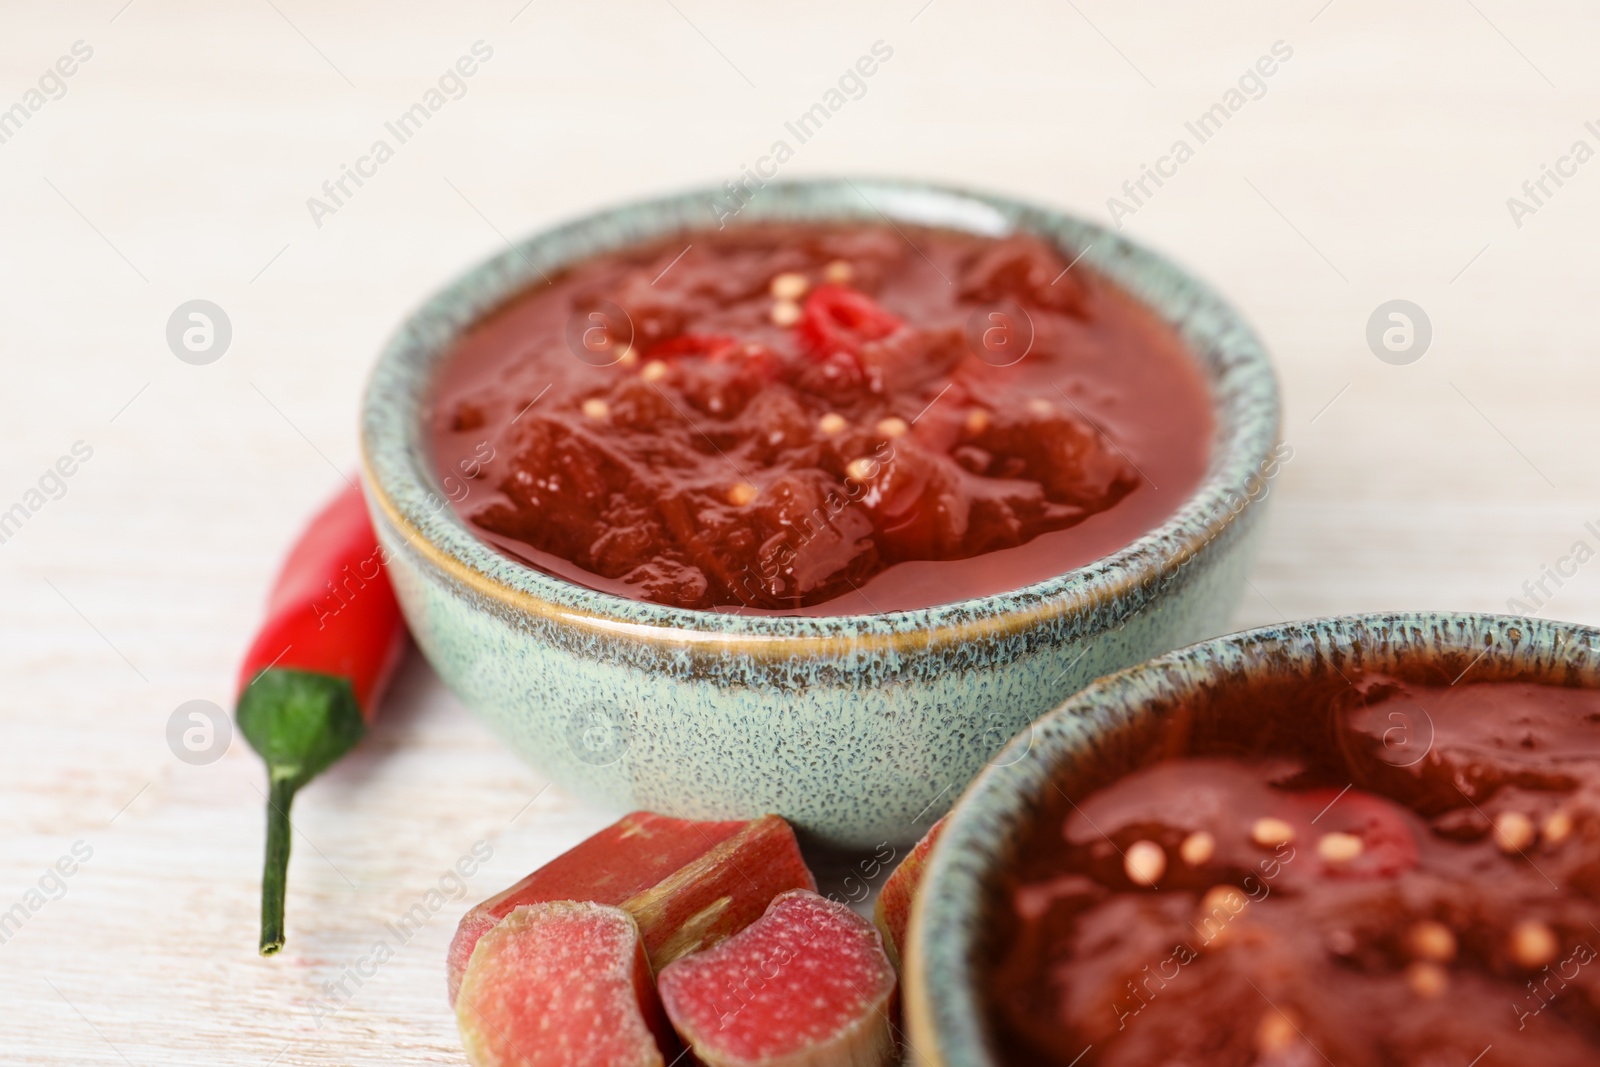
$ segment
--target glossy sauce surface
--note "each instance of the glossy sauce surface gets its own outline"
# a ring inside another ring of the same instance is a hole
[[[993,239],[946,231],[863,226],[763,225],[693,233],[581,263],[511,301],[464,335],[445,361],[430,418],[441,483],[459,513],[491,544],[534,567],[592,588],[679,607],[802,614],[849,614],[925,607],[1020,588],[1100,558],[1160,524],[1195,490],[1207,466],[1213,429],[1208,392],[1196,363],[1173,332],[1120,290],[1032,237]]]
[[[997,927],[991,1005],[1008,1063],[1100,1067],[1360,1064],[1372,1067],[1449,1063],[1573,1067],[1600,1058],[1600,691],[1511,682],[1419,684],[1368,674],[1327,685],[1233,694],[1235,733],[1191,737],[1168,758],[1045,814],[1012,876]],[[1296,718],[1273,719],[1260,713],[1273,701],[1296,708]]]

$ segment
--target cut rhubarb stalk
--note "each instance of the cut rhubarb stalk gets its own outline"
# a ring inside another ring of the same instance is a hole
[[[618,906],[631,913],[639,924],[651,968],[658,971],[677,957],[712,946],[757,919],[777,893],[794,888],[815,888],[815,882],[801,856],[790,826],[774,814],[750,821],[701,822],[636,811],[578,845],[508,889],[471,909],[461,920],[448,954],[449,994],[453,1004],[476,941],[518,906],[552,900],[578,900]]]
[[[886,950],[898,971],[901,967],[905,950],[912,907],[926,863],[943,825],[942,817],[929,830],[884,883],[874,909],[875,923],[883,935]]]
[[[660,972],[658,983],[663,1004],[677,1032],[706,1067],[878,1067],[892,1062],[896,1052],[891,1023],[896,977],[875,927],[846,906],[801,889],[777,896],[760,919],[712,949],[680,959]]]
[[[678,1045],[663,1017],[636,923],[628,913],[615,907],[567,901],[520,906],[478,941],[462,983],[456,1007],[458,1025],[469,1061],[476,1067],[660,1067],[678,1052]]]

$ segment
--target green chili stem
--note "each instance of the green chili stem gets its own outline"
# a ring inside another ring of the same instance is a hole
[[[260,953],[274,956],[285,944],[285,889],[292,830],[288,812],[296,791],[355,745],[366,729],[348,679],[289,668],[270,668],[257,675],[240,696],[236,716],[241,732],[266,762],[270,782],[263,875]]]
[[[283,947],[285,940],[284,923],[287,870],[291,843],[291,827],[289,811],[297,786],[290,778],[274,776],[271,781],[267,817],[266,849],[262,883],[262,899],[260,953],[264,956],[274,955]]]

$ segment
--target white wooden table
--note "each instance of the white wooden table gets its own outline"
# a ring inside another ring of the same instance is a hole
[[[192,699],[229,704],[233,672],[286,539],[355,459],[356,399],[376,349],[403,313],[451,274],[538,226],[621,199],[736,177],[880,39],[894,53],[783,171],[915,175],[992,188],[1107,218],[1107,199],[1158,162],[1172,175],[1124,220],[1127,230],[1193,266],[1245,309],[1281,360],[1292,459],[1275,488],[1276,512],[1237,624],[1396,606],[1499,610],[1582,540],[1600,549],[1595,407],[1600,394],[1593,239],[1600,216],[1600,162],[1560,163],[1600,111],[1592,5],[1481,0],[1396,6],[1372,1],[993,5],[949,0],[756,8],[717,0],[644,0],[580,7],[541,0],[319,5],[302,0],[30,0],[0,12],[0,109],[23,104],[0,146],[0,513],[21,502],[28,514],[0,545],[0,914],[22,903],[27,920],[0,944],[0,1060],[33,1064],[355,1065],[463,1062],[443,993],[443,951],[460,911],[610,821],[554,790],[500,749],[418,662],[410,663],[374,736],[299,799],[285,954],[255,956],[263,773],[241,740],[209,766],[176,760],[164,736],[173,709]],[[481,39],[493,53],[420,130],[320,220],[306,206]],[[373,977],[328,991],[480,839],[494,848],[492,861]],[[233,324],[230,349],[209,366],[181,363],[164,339],[169,314],[192,298],[217,302]],[[1373,309],[1401,297],[1426,309],[1433,343],[1409,366],[1380,362],[1363,337]],[[1293,53],[1203,144],[1185,130],[1281,40]],[[1546,587],[1544,615],[1600,622],[1600,563]],[[1517,226],[1506,201],[1547,164],[1569,172]],[[93,53],[67,79],[40,78],[80,41]],[[93,453],[60,482],[42,476],[79,442]],[[46,873],[78,844],[90,857],[59,884]],[[1182,136],[1195,150],[1182,164],[1159,162]]]

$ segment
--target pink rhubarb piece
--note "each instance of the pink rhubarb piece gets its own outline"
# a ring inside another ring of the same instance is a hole
[[[658,970],[677,958],[713,945],[758,918],[776,893],[795,888],[815,888],[815,882],[800,853],[791,827],[775,814],[748,821],[698,821],[636,811],[575,846],[511,887],[472,908],[462,919],[448,953],[448,991],[452,1005],[477,940],[518,906],[554,900],[580,900],[622,907],[637,920],[652,969]]]
[[[675,1056],[678,1046],[663,1018],[635,921],[628,913],[610,906],[566,901],[520,906],[477,941],[456,1004],[458,1025],[469,1061],[476,1067],[664,1067],[663,1047]]]
[[[890,1019],[897,979],[874,926],[845,906],[803,889],[778,895],[760,919],[716,947],[678,960],[660,973],[659,987],[665,1010],[679,1034],[707,1067],[873,1067],[891,1063],[896,1051]]]

